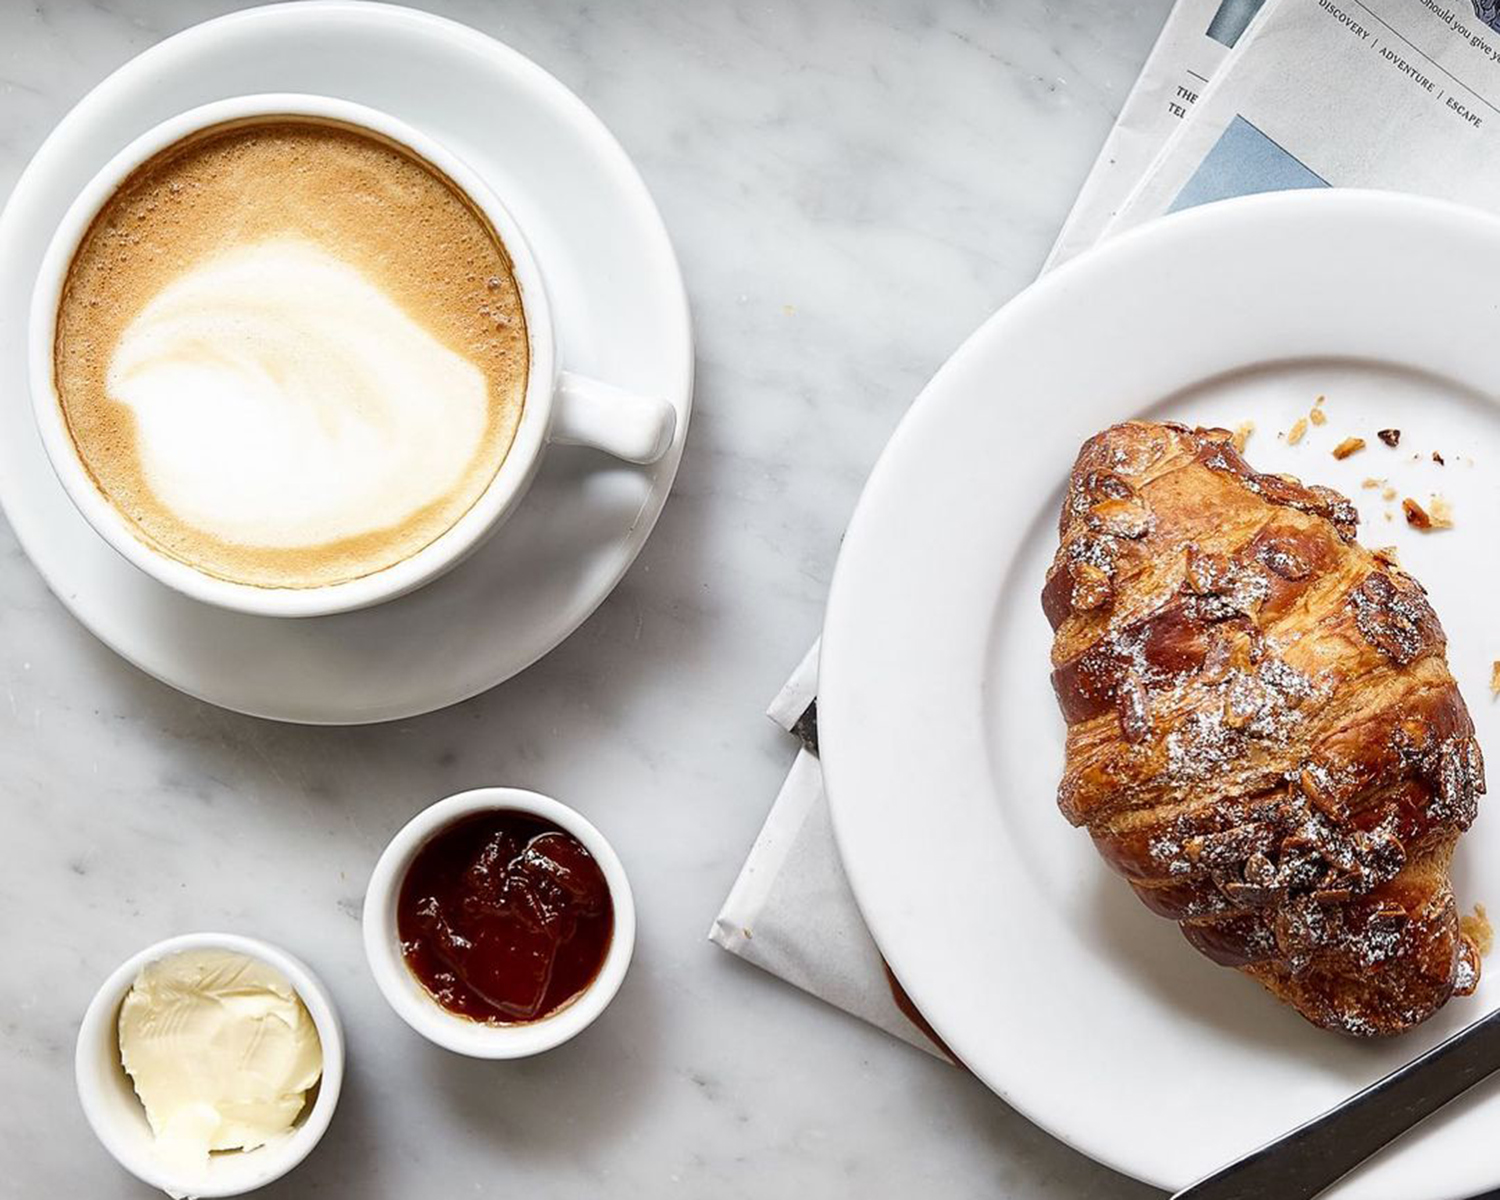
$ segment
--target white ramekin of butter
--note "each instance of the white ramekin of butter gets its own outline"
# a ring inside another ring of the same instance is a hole
[[[84,1112],[97,1136],[118,1162],[136,1177],[177,1197],[228,1197],[250,1192],[286,1174],[314,1148],[329,1124],[339,1096],[344,1066],[343,1033],[326,988],[300,960],[260,940],[228,934],[200,933],[174,937],[146,948],[116,969],[97,993],[81,1023],[75,1058],[76,1081]]]

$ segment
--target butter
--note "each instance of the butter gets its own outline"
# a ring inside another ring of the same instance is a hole
[[[143,967],[122,1005],[117,1026],[121,1059],[145,1108],[160,1158],[182,1169],[206,1167],[210,1151],[255,1149],[285,1134],[303,1109],[307,1094],[322,1074],[322,1047],[312,1019],[290,982],[277,970],[249,956],[217,949],[183,951]]]

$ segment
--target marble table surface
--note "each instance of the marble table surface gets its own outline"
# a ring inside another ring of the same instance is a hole
[[[715,949],[704,936],[781,781],[794,747],[759,714],[817,631],[841,533],[868,470],[912,397],[962,338],[1034,275],[1169,7],[1168,0],[861,0],[600,4],[582,0],[440,0],[430,6],[509,42],[576,89],[623,141],[663,210],[688,282],[698,342],[697,405],[681,475],[652,541],[613,598],[558,651],[508,684],[457,708],[392,725],[343,730],[290,727],[234,715],[178,695],[119,660],[70,618],[0,527],[0,1074],[8,1097],[0,1130],[0,1188],[10,1195],[147,1196],[92,1139],[73,1093],[71,1051],[81,1013],[103,975],[143,944],[177,932],[211,927],[265,936],[307,959],[329,984],[347,1024],[350,1062],[341,1108],[322,1146],[293,1174],[261,1195],[379,1199],[430,1195],[1146,1197],[1155,1193],[1096,1166],[1032,1126],[970,1077],[814,1001]],[[521,1065],[465,1061],[422,1042],[385,1006],[365,968],[358,925],[365,878],[386,840],[415,811],[444,794],[492,782],[533,787],[573,803],[609,834],[634,879],[641,923],[635,966],[607,1016],[572,1044]],[[224,0],[4,0],[0,5],[0,196],[67,108],[112,69],[165,35],[237,5]]]

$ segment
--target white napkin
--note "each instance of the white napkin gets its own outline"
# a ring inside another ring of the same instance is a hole
[[[781,727],[805,740],[741,871],[708,935],[714,943],[909,1043],[941,1057],[942,1051],[902,1010],[882,958],[863,921],[846,878],[833,835],[816,747],[815,719],[810,710],[816,695],[818,648],[815,643],[766,712]]]

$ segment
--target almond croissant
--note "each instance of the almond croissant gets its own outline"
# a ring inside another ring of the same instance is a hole
[[[1486,785],[1471,719],[1445,660],[1445,637],[1419,583],[1354,540],[1357,515],[1349,500],[1329,489],[1251,470],[1223,430],[1129,421],[1098,434],[1082,446],[1060,514],[1060,547],[1048,572],[1042,604],[1055,632],[1052,682],[1068,727],[1059,805],[1151,910],[1177,921],[1190,943],[1215,962],[1240,968],[1319,1026],[1359,1035],[1388,1035],[1408,1029],[1478,982],[1479,952],[1460,927],[1449,877],[1450,856]]]

